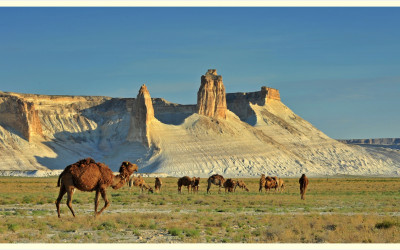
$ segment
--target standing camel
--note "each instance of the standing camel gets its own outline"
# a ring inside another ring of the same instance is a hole
[[[57,186],[60,187],[59,195],[56,202],[58,217],[60,217],[60,203],[63,197],[67,192],[67,205],[75,218],[75,214],[72,207],[72,198],[75,188],[79,190],[89,192],[96,191],[95,202],[95,216],[99,215],[109,206],[110,202],[107,198],[106,193],[106,189],[110,186],[114,189],[120,189],[128,180],[130,175],[131,175],[138,170],[137,165],[126,161],[122,163],[119,170],[119,174],[115,176],[109,167],[102,163],[96,163],[92,158],[87,158],[67,166],[59,176]],[[97,211],[99,200],[99,195],[100,193],[105,203],[104,207],[98,212]]]
[[[265,174],[262,174],[260,178],[259,185],[259,192],[262,192],[262,190],[265,186],[266,181]]]
[[[192,193],[196,193],[196,192],[198,193],[200,178],[201,177],[193,177],[192,180],[192,186],[191,184],[192,190],[191,188],[192,192]]]
[[[213,184],[219,186],[219,194],[221,190],[221,188],[223,185],[225,181],[224,177],[221,175],[215,174],[213,175],[208,178],[208,182],[207,193],[209,193],[209,188],[210,190],[211,184]]]
[[[223,187],[225,188],[225,194],[228,190],[228,192],[234,192],[235,187],[236,189],[237,182],[234,180],[230,178],[228,179],[223,183]]]
[[[191,187],[193,182],[191,178],[187,176],[185,176],[178,179],[178,193],[181,193],[181,187],[183,186],[187,186],[188,190],[188,194],[189,193],[190,187]]]
[[[162,183],[161,179],[158,177],[156,177],[155,180],[155,190],[156,192],[160,192],[161,191]]]
[[[299,179],[300,189],[301,199],[304,200],[305,200],[305,195],[307,187],[309,183],[309,181],[305,174],[302,174],[301,178]]]

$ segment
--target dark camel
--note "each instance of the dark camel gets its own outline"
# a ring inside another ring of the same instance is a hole
[[[110,203],[106,196],[106,189],[110,186],[114,189],[120,189],[128,180],[130,175],[131,175],[138,170],[137,165],[126,161],[122,163],[119,170],[119,174],[115,176],[109,167],[102,163],[96,163],[92,158],[86,158],[68,166],[64,170],[59,176],[57,186],[60,187],[59,195],[56,202],[58,217],[60,217],[60,203],[63,197],[67,192],[67,204],[73,216],[76,217],[72,205],[72,198],[75,188],[79,190],[89,192],[96,191],[95,202],[95,216],[99,215],[108,207]],[[104,207],[98,212],[97,211],[99,200],[99,195],[100,193],[105,203]]]
[[[302,174],[301,178],[299,179],[300,189],[301,199],[304,200],[305,200],[305,195],[307,187],[309,183],[309,181],[305,174]]]
[[[211,186],[211,184],[213,184],[219,186],[219,194],[221,190],[221,188],[223,185],[225,181],[224,177],[221,175],[215,174],[213,175],[208,178],[208,183],[207,192],[208,194]]]
[[[161,191],[162,183],[161,179],[158,177],[156,177],[155,180],[155,190],[156,192],[160,192]]]
[[[190,177],[186,176],[179,178],[178,181],[178,193],[181,193],[181,190],[182,186],[187,186],[188,192],[189,194],[190,188],[192,185],[193,181]]]
[[[228,190],[228,192],[234,192],[234,190],[236,187],[237,183],[236,181],[231,179],[231,178],[227,179],[223,184],[223,185],[225,189],[225,194]]]

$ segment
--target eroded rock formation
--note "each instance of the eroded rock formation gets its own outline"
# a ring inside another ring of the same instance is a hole
[[[218,75],[215,69],[209,69],[206,74],[201,77],[201,85],[198,92],[197,103],[197,112],[202,115],[215,118],[226,119],[226,113],[227,109],[225,88],[222,80],[222,76]]]
[[[148,147],[151,145],[150,133],[149,129],[149,125],[154,119],[154,110],[151,97],[147,88],[145,84],[143,84],[140,89],[135,102],[133,110],[134,114],[132,114],[131,129],[130,127],[131,132],[129,133],[128,140],[133,141],[139,141],[144,145]]]
[[[41,123],[37,111],[34,104],[16,96],[0,96],[0,123],[13,129],[18,133],[24,138],[30,142],[34,135],[43,136]]]

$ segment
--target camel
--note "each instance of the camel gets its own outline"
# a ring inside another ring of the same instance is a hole
[[[192,185],[193,182],[191,178],[187,176],[185,176],[178,179],[178,193],[181,193],[181,187],[183,186],[187,186],[188,190],[188,194],[189,192],[189,190]]]
[[[142,189],[141,190],[142,193],[144,188],[145,189],[149,191],[147,192],[153,193],[153,189],[146,183],[141,175],[137,176],[139,177],[135,177],[133,176],[129,181],[129,187],[135,186],[140,188],[138,189]]]
[[[262,174],[259,182],[259,192],[262,192],[262,190],[265,186],[266,181],[265,174]]]
[[[228,192],[234,192],[234,188],[235,188],[237,184],[235,180],[233,180],[230,178],[228,179],[223,183],[223,187],[225,188],[225,194],[228,190]]]
[[[162,182],[160,178],[158,177],[156,177],[155,180],[155,190],[156,192],[160,192],[161,190]]]
[[[209,193],[209,188],[210,190],[211,184],[213,184],[219,186],[219,192],[220,194],[221,186],[223,186],[223,185],[225,181],[224,177],[221,175],[215,174],[213,175],[208,178],[208,182],[207,193]]]
[[[276,182],[272,177],[268,176],[264,179],[266,180],[265,184],[264,188],[265,186],[266,191],[270,191],[271,188],[275,188],[277,186]]]
[[[236,183],[234,190],[235,192],[236,188],[237,187],[238,187],[247,191],[248,193],[249,191],[249,190],[244,182],[245,181],[239,180],[237,180]]]
[[[284,180],[280,178],[277,178],[277,189],[281,192],[283,191],[285,186],[284,184]]]
[[[195,193],[197,192],[198,193],[200,178],[201,177],[194,177],[192,178],[192,182],[191,189],[193,194],[193,192]]]
[[[110,205],[110,201],[107,199],[106,190],[110,185],[114,189],[118,189],[122,187],[133,173],[138,170],[138,166],[127,161],[123,161],[119,169],[119,174],[115,176],[109,167],[102,163],[97,163],[91,158],[87,158],[67,166],[61,174],[58,179],[57,185],[60,189],[58,197],[56,201],[56,206],[59,219],[60,217],[60,203],[66,192],[67,194],[67,204],[73,216],[76,217],[72,205],[72,197],[75,190],[76,189],[89,192],[96,191],[95,200],[95,209],[94,207],[95,216],[99,215]],[[99,201],[99,195],[100,193],[105,203],[104,207],[98,212],[97,212]]]
[[[300,189],[301,199],[304,200],[305,200],[305,195],[307,187],[309,183],[309,181],[305,174],[302,174],[301,178],[299,179]]]

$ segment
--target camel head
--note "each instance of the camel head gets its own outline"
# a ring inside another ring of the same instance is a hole
[[[125,182],[129,181],[129,178],[133,173],[138,171],[138,166],[127,161],[124,161],[121,165],[119,170],[120,174],[120,175],[125,181]]]

